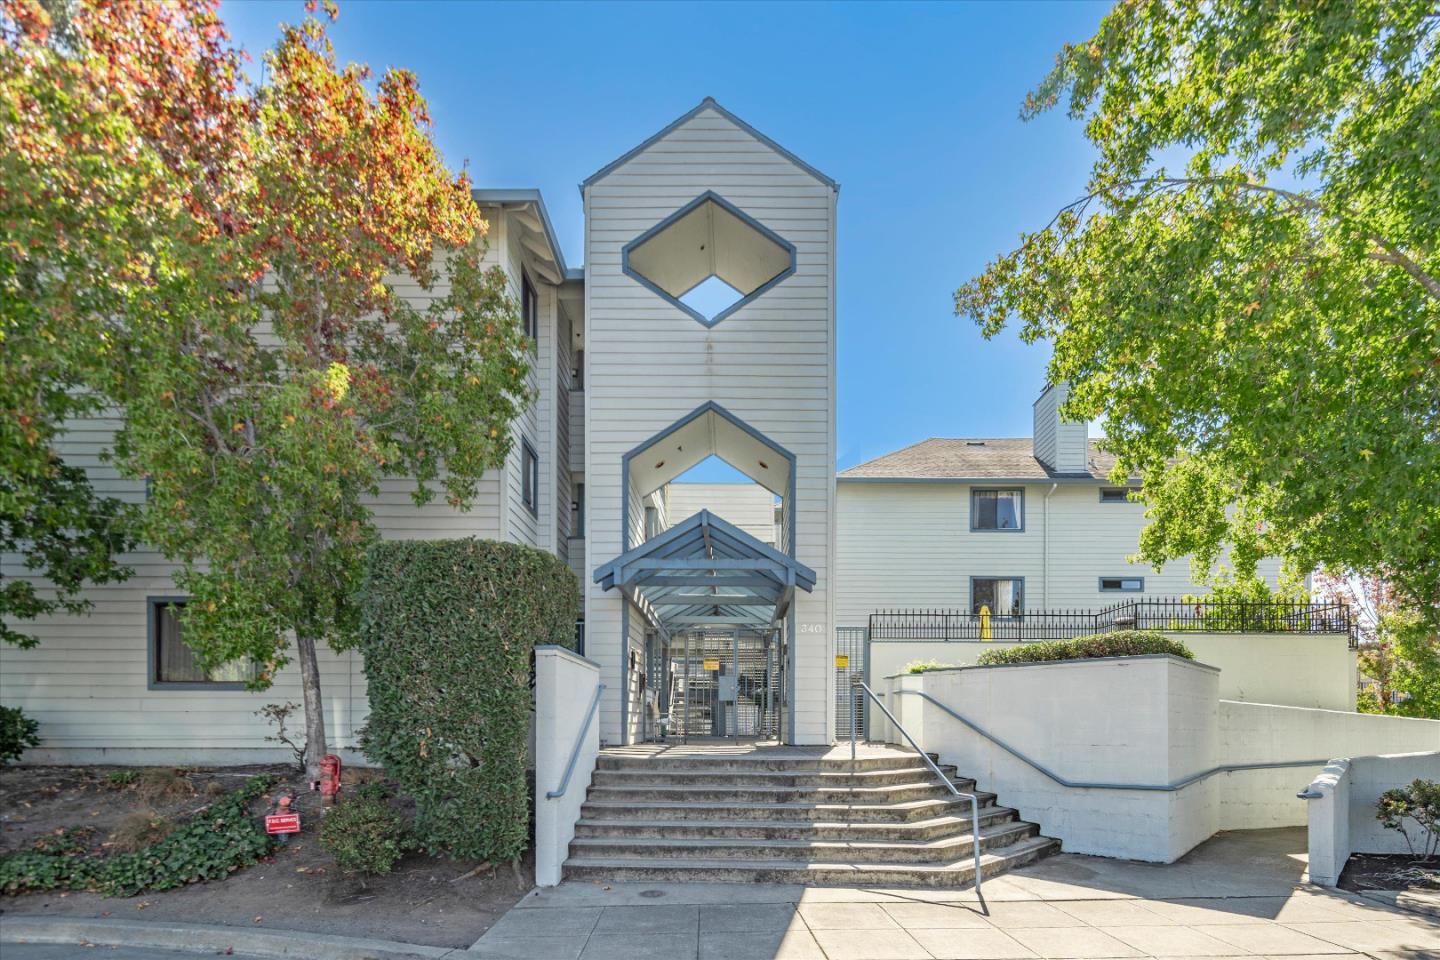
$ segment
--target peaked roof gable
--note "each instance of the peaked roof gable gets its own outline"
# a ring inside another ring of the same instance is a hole
[[[825,185],[838,192],[839,184],[834,180],[806,162],[726,109],[708,95],[700,104],[630,150],[594,173],[580,184],[581,191],[606,176],[706,110],[712,110]]]

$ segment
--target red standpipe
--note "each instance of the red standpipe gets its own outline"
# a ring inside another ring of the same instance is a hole
[[[327,806],[335,803],[341,789],[342,762],[339,756],[332,754],[327,754],[320,759],[320,771],[319,790],[322,796],[322,802]]]

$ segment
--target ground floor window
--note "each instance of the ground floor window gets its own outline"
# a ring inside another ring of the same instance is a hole
[[[538,493],[539,487],[538,454],[527,439],[522,438],[522,503],[533,515],[538,514]]]
[[[200,666],[193,652],[182,642],[182,622],[179,613],[186,607],[184,598],[149,598],[149,623],[150,683],[152,687],[175,686],[214,688],[239,688],[257,675],[258,665],[248,661],[235,661],[207,670]]]
[[[1019,616],[1023,609],[1023,578],[989,577],[972,577],[971,582],[971,600],[972,614],[979,615],[984,611],[993,616]]]

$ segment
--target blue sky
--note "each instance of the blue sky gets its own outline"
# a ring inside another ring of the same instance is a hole
[[[330,31],[341,59],[414,69],[432,109],[436,139],[452,167],[466,160],[477,186],[541,188],[570,264],[581,261],[580,181],[709,96],[840,182],[837,267],[839,467],[843,468],[930,436],[1022,436],[1030,434],[1030,405],[1042,385],[1048,346],[1025,346],[1010,332],[986,343],[970,321],[952,316],[953,289],[1082,191],[1092,154],[1079,125],[1057,112],[1024,124],[1017,117],[1024,95],[1045,75],[1062,43],[1091,36],[1108,3],[840,4],[494,4],[342,2],[340,18]],[[301,18],[302,2],[230,2],[221,11],[233,34],[255,57],[275,40],[278,21]]]

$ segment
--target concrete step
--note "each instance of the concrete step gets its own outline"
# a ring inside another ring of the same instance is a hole
[[[779,772],[846,772],[853,770],[909,769],[924,770],[929,769],[917,754],[898,751],[859,757],[853,762],[846,757],[771,756],[764,752],[735,756],[713,755],[665,755],[652,757],[602,750],[597,758],[597,770],[643,769],[652,771],[677,772],[687,770],[749,772],[772,770]]]
[[[948,815],[907,822],[869,822],[849,820],[821,821],[720,818],[705,820],[676,820],[601,818],[580,820],[576,825],[576,838],[607,837],[654,838],[674,840],[692,838],[802,839],[823,840],[891,840],[904,841],[931,840],[958,834],[969,834],[971,821],[967,811],[964,815]],[[981,828],[1018,819],[1015,810],[1004,807],[985,807],[980,810]]]
[[[948,863],[971,854],[974,839],[969,832],[930,840],[857,840],[686,838],[591,837],[574,839],[570,848],[570,857],[662,859],[685,859],[745,861],[855,861],[869,863]],[[1038,833],[1036,825],[1020,821],[1011,821],[981,829],[981,851],[1007,846]]]
[[[850,787],[881,786],[913,783],[924,780],[940,782],[927,767],[883,768],[849,771],[770,769],[757,771],[739,770],[689,769],[673,771],[660,771],[640,766],[597,771],[592,776],[592,786],[618,787],[649,786],[658,784],[675,785],[772,786],[807,787]],[[954,766],[940,766],[942,773],[954,779],[958,772]]]
[[[698,882],[702,881],[886,886],[963,887],[973,884],[973,860],[968,856],[949,863],[876,863],[833,860],[791,861],[738,861],[729,859],[612,857],[573,856],[565,862],[564,871],[566,878],[653,882]],[[981,855],[981,868],[986,879],[1059,850],[1058,841],[1035,835]]]
[[[665,801],[598,798],[592,793],[582,806],[581,817],[587,819],[631,819],[645,821],[738,820],[843,821],[878,823],[907,823],[945,815],[968,816],[971,807],[968,800],[955,797],[946,792],[937,797],[893,802],[853,803],[765,802],[738,804],[733,802],[695,799]],[[995,794],[976,792],[982,815],[995,800]]]
[[[592,785],[588,796],[594,799],[646,803],[657,800],[722,802],[738,804],[753,803],[796,802],[858,804],[889,803],[951,796],[949,791],[935,779],[870,787],[738,786],[730,787],[722,784],[700,785],[675,785],[663,780],[635,783],[624,786]],[[971,792],[975,782],[965,779],[954,781],[955,787],[963,792]]]

